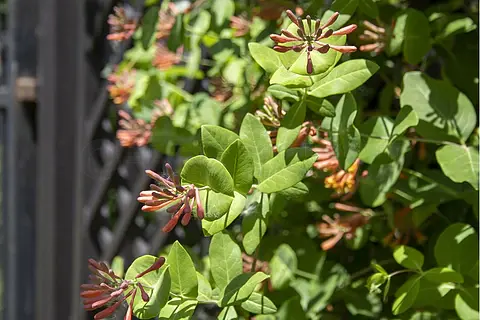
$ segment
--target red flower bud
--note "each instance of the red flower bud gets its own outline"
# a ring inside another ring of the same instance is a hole
[[[138,274],[137,274],[135,278],[139,278],[150,272],[157,270],[161,268],[165,262],[165,258],[164,257],[160,257],[152,264],[153,265],[144,271]]]

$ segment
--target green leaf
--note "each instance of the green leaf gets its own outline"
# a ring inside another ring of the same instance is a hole
[[[392,308],[393,315],[397,315],[402,313],[409,309],[414,303],[419,291],[420,287],[419,277],[415,275],[408,280],[396,291],[395,296],[397,297],[393,303]]]
[[[422,270],[422,268],[424,261],[424,257],[422,253],[415,249],[407,246],[402,245],[394,249],[393,256],[395,261],[404,267],[410,269]]]
[[[302,180],[317,158],[317,155],[307,148],[291,148],[278,154],[272,159],[263,165],[261,170],[261,174],[258,178],[260,183],[258,186],[258,190],[265,193],[272,193],[284,190],[296,184]]]
[[[369,240],[370,233],[368,229],[364,226],[357,228],[352,238],[349,239],[345,239],[345,241],[346,247],[352,250],[358,250],[364,247]]]
[[[419,121],[418,117],[416,113],[411,106],[407,105],[401,109],[396,118],[394,124],[393,129],[390,140],[391,142],[403,134],[408,128],[413,127],[417,125]]]
[[[171,283],[169,271],[169,267],[166,263],[162,268],[148,273],[137,280],[144,286],[143,287],[150,298],[148,302],[144,302],[139,294],[136,295],[133,306],[134,315],[140,319],[150,319],[157,316],[160,310],[168,301]],[[150,255],[146,255],[138,258],[134,261],[128,269],[125,275],[125,279],[128,280],[135,281],[138,274],[144,271],[153,265],[157,259],[156,257]]]
[[[302,125],[305,119],[306,113],[306,104],[303,99],[296,103],[290,108],[281,122],[281,126],[278,130],[276,145],[279,152],[283,151],[290,147],[297,137],[300,131]]]
[[[372,263],[372,267],[376,269],[379,272],[383,274],[388,276],[388,272],[380,265],[375,263]]]
[[[200,190],[199,194],[205,211],[205,216],[204,220],[213,222],[224,217],[229,210],[234,199],[234,197],[220,193],[215,192],[211,190]]]
[[[216,219],[212,221],[205,219],[202,220],[202,228],[205,236],[211,236],[225,229],[240,215],[242,211],[245,206],[246,198],[242,194],[235,192],[235,196],[233,200],[227,213]]]
[[[198,286],[198,293],[197,300],[203,302],[208,302],[212,300],[212,289],[210,284],[206,278],[203,275],[198,272],[196,272],[197,276]]]
[[[181,179],[187,182],[195,184],[196,187],[209,186],[213,191],[233,196],[234,187],[233,180],[227,169],[225,167],[221,162],[215,159],[211,159],[201,155],[199,155],[188,160],[185,164],[181,172]]]
[[[369,79],[372,75],[378,71],[379,67],[377,64],[368,60],[360,59],[353,59],[345,62],[337,66],[326,76],[312,86],[307,94],[321,98],[337,94],[345,93],[356,89]]]
[[[360,133],[354,125],[354,121],[357,113],[357,109],[355,99],[352,94],[348,93],[343,96],[338,103],[336,109],[336,115],[332,118],[330,130],[329,131],[333,147],[341,168],[347,170],[354,162],[357,158],[359,154],[361,146],[361,138]]]
[[[122,278],[125,272],[124,264],[124,260],[123,257],[119,256],[115,256],[112,262],[111,267],[111,268],[116,275]]]
[[[203,35],[207,32],[210,26],[211,20],[211,14],[207,11],[202,9],[196,17],[193,25],[191,28],[191,36],[190,43],[193,49],[194,47],[195,49],[195,45],[198,45],[201,40]],[[199,51],[201,50],[197,50],[197,52]]]
[[[300,99],[296,90],[288,88],[284,86],[276,84],[275,84],[268,87],[267,92],[269,93],[275,98],[282,100],[299,101]]]
[[[196,272],[193,261],[188,253],[178,241],[175,241],[171,248],[166,260],[167,260],[170,266],[170,272],[172,283],[171,292],[185,298],[189,298],[196,299],[198,294],[198,282]]]
[[[292,72],[288,70],[282,65],[275,70],[270,80],[270,84],[277,84],[292,88],[306,88],[312,86],[314,82],[310,76],[300,75]]]
[[[232,239],[228,233],[222,232],[214,235],[210,244],[209,253],[211,273],[216,285],[216,287],[222,290],[238,275],[242,274],[242,261],[240,248]]]
[[[397,160],[386,163],[384,154],[376,158],[369,168],[367,177],[360,180],[360,186],[359,190],[362,201],[364,204],[370,207],[376,207],[382,205],[386,200],[386,196],[390,189],[396,182],[402,170],[404,162],[404,155],[400,156]],[[408,148],[409,143],[405,141],[398,141],[403,145],[402,148]]]
[[[251,313],[258,314],[269,314],[276,313],[277,309],[274,303],[268,298],[262,294],[255,292],[253,292],[247,300],[240,305],[245,310]]]
[[[386,117],[373,117],[368,119],[365,123],[363,123],[359,129],[361,133],[369,136],[364,139],[364,145],[361,151],[358,156],[361,160],[365,162],[370,164],[374,161],[376,157],[383,153],[389,144],[389,141],[392,134],[392,129],[394,125],[390,119]]]
[[[284,288],[289,285],[290,281],[295,278],[295,273],[297,270],[297,258],[295,253],[293,249],[287,244],[281,244],[277,249],[273,257],[270,262],[269,266],[271,271],[271,279],[272,287],[277,290],[280,290]]]
[[[302,201],[303,198],[309,193],[309,189],[308,188],[304,183],[300,182],[289,188],[283,190],[278,193],[279,194],[287,200],[290,201]]]
[[[219,320],[236,320],[238,319],[238,315],[234,307],[232,306],[228,306],[221,311],[217,318]]]
[[[349,20],[356,10],[359,3],[363,2],[363,0],[335,0],[332,4],[330,9],[326,11],[321,19],[322,25],[329,19],[334,12],[339,12],[340,14],[335,23],[330,27],[335,30],[343,26]]]
[[[215,24],[218,28],[224,25],[228,22],[229,22],[230,17],[234,15],[235,7],[235,3],[231,0],[217,0],[212,3],[211,12],[213,13],[214,17]]]
[[[282,320],[288,320],[292,319],[299,320],[307,320],[307,317],[298,297],[294,297],[284,302],[280,308],[277,314],[277,319]]]
[[[151,6],[146,12],[142,20],[142,33],[141,42],[144,50],[147,50],[152,44],[155,39],[156,28],[158,21],[159,15],[158,13],[160,9],[159,6]]]
[[[266,129],[260,121],[256,117],[251,114],[247,114],[244,118],[240,130],[240,138],[250,154],[252,158],[254,166],[254,174],[257,178],[261,173],[263,164],[273,158],[273,149],[271,141]]]
[[[254,290],[256,286],[262,282],[270,277],[270,276],[262,272],[255,273],[244,273],[239,275],[232,280],[228,284],[225,288],[219,300],[219,306],[224,307],[230,305],[237,304],[247,300]]]
[[[335,115],[335,108],[332,103],[327,100],[322,98],[318,98],[314,96],[306,95],[306,101],[307,107],[311,109],[315,113],[325,117],[334,117]]]
[[[429,281],[435,283],[441,284],[447,282],[459,283],[463,283],[464,280],[462,275],[459,273],[449,268],[439,267],[435,268],[433,268],[429,270],[428,270],[424,273],[424,277]]]
[[[407,15],[404,32],[404,45],[403,49],[405,60],[411,64],[417,64],[421,62],[423,58],[431,48],[431,43],[429,22],[426,16],[422,12],[409,8],[407,11]]]
[[[203,149],[204,153],[207,157],[219,159],[223,153],[235,140],[239,139],[238,135],[231,131],[218,126],[212,125],[202,125],[201,129],[201,133]]]
[[[394,28],[391,37],[389,37],[389,41],[387,45],[386,51],[389,56],[393,56],[399,54],[402,50],[404,40],[405,36],[405,27],[407,19],[407,13],[405,12],[399,15],[396,19]]]
[[[473,227],[469,225],[461,223],[456,223],[446,228],[440,235],[435,245],[434,252],[436,260],[439,266],[448,267],[464,275],[468,275],[473,268],[478,267],[476,264],[478,260],[478,237]]]
[[[460,183],[465,181],[469,183],[478,191],[479,185],[479,157],[478,148],[456,145],[445,145],[436,151],[436,158],[442,170],[452,181]]]
[[[195,311],[197,304],[197,300],[184,300],[177,298],[173,298],[162,308],[158,316],[160,320],[186,320],[191,319]]]
[[[272,49],[264,45],[258,43],[250,42],[248,46],[250,53],[255,61],[266,71],[269,73],[273,73],[277,71],[282,65],[282,64],[276,52]]]
[[[476,125],[476,115],[474,107],[467,97],[445,81],[435,80],[420,72],[415,71],[406,73],[403,78],[404,88],[400,97],[400,101],[402,108],[409,104],[417,114],[420,120],[416,130],[423,137],[437,140],[442,139],[449,139],[455,141],[465,141],[469,137]]]
[[[244,249],[247,254],[253,254],[260,242],[265,233],[267,228],[268,217],[270,210],[268,194],[259,193],[259,197],[255,210],[249,213],[243,218],[242,225],[242,229],[244,236],[242,242]]]
[[[252,186],[254,168],[252,159],[248,151],[239,138],[229,145],[222,155],[220,160],[233,178],[234,186],[234,190],[246,195]]]
[[[368,278],[367,281],[366,287],[369,289],[370,293],[376,293],[381,291],[379,289],[389,278],[387,274],[379,273],[375,273]]]
[[[185,30],[183,21],[184,15],[180,14],[175,17],[175,22],[173,26],[169,36],[167,40],[167,46],[169,51],[174,52],[183,44],[185,36]]]
[[[460,319],[465,320],[472,320],[480,318],[479,307],[479,297],[478,288],[470,288],[466,288],[460,291],[455,297],[455,309]]]
[[[359,8],[361,12],[362,12],[369,17],[374,19],[378,17],[379,13],[377,5],[373,0],[360,0],[358,4],[359,4]]]

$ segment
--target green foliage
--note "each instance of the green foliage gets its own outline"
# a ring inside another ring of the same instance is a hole
[[[478,202],[479,173],[478,92],[478,7],[455,0],[440,3],[387,0],[335,0],[329,8],[320,1],[199,1],[187,9],[188,3],[148,1],[129,48],[114,73],[109,88],[114,103],[131,110],[132,120],[123,115],[117,135],[124,146],[142,146],[147,143],[162,155],[173,157],[180,177],[160,175],[155,186],[139,195],[145,211],[167,216],[176,229],[201,219],[202,236],[189,226],[178,232],[194,249],[175,241],[165,255],[167,263],[137,279],[137,275],[152,266],[157,258],[147,255],[137,258],[126,271],[120,256],[113,260],[111,270],[127,284],[126,294],[143,285],[149,300],[138,293],[132,300],[133,314],[140,319],[195,319],[200,312],[213,319],[302,320],[337,319],[475,319],[479,317]],[[312,30],[328,22],[334,12],[338,12],[313,42]],[[209,251],[197,250],[200,237],[209,237]],[[284,8],[304,12],[301,21],[280,10]],[[165,50],[175,56],[171,66]]]

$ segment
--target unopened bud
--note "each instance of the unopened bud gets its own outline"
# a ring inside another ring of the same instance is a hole
[[[164,257],[160,257],[152,264],[153,265],[144,271],[138,274],[137,275],[135,278],[139,278],[150,272],[160,269],[161,267],[165,262],[165,258]]]

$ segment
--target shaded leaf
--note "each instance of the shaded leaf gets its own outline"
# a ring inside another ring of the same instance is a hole
[[[301,100],[293,105],[288,111],[284,117],[281,122],[281,126],[278,130],[276,145],[279,152],[283,151],[290,147],[297,137],[300,131],[302,123],[304,122],[306,113],[306,104],[304,100]]]
[[[267,229],[268,217],[270,210],[268,194],[258,193],[258,201],[256,204],[256,208],[251,212],[246,214],[242,222],[242,229],[244,236],[242,242],[244,249],[247,254],[253,254],[259,244]]]
[[[195,311],[197,304],[197,300],[184,300],[177,298],[173,298],[162,308],[158,316],[158,320],[186,320],[191,319]]]
[[[242,140],[237,139],[229,145],[222,155],[220,160],[224,165],[232,177],[234,184],[234,190],[239,192],[246,195],[252,186],[254,169],[253,162],[248,151],[241,141]]]
[[[239,193],[235,192],[235,196],[227,212],[219,218],[211,221],[204,219],[202,221],[202,228],[205,236],[211,236],[225,229],[240,215],[242,211],[245,206],[246,198]],[[208,214],[208,207],[206,211]]]
[[[422,253],[415,249],[407,246],[402,245],[394,249],[393,256],[395,261],[406,268],[411,269],[421,270],[424,262],[424,257]]]
[[[219,159],[228,146],[232,144],[235,140],[240,139],[238,135],[231,131],[218,126],[212,125],[202,125],[201,130],[202,144],[204,153],[207,157]]]
[[[414,303],[420,289],[419,278],[418,276],[413,276],[398,289],[395,294],[396,298],[392,306],[392,311],[394,315],[400,314],[408,310]]]
[[[257,285],[270,277],[262,272],[258,272],[256,273],[244,273],[239,275],[232,280],[228,284],[225,288],[219,302],[220,306],[224,307],[228,305],[238,304],[248,299]]]
[[[409,8],[407,11],[407,15],[404,32],[404,46],[403,50],[406,61],[411,64],[416,64],[420,63],[425,55],[427,54],[431,47],[431,43],[429,22],[426,16],[420,11]]]
[[[272,287],[278,290],[288,286],[291,280],[295,278],[295,273],[297,270],[297,258],[295,253],[293,249],[287,244],[281,244],[277,249],[274,255],[269,264],[271,272],[271,279]]]

